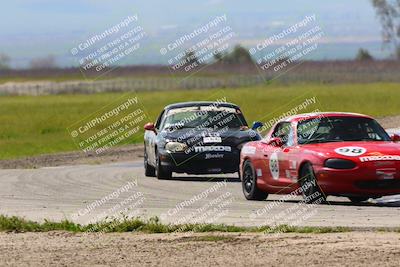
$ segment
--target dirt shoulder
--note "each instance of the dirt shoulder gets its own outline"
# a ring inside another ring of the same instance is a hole
[[[366,232],[332,233],[326,234],[269,234],[211,233],[191,234],[187,233],[173,234],[147,234],[119,233],[105,234],[96,236],[63,232],[49,232],[47,233],[0,233],[0,265],[23,266],[55,266],[194,266],[314,266],[318,265],[331,266],[397,266],[400,261],[400,233]]]

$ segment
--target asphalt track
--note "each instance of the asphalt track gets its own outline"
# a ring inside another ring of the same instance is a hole
[[[107,217],[126,215],[146,218],[157,216],[164,222],[174,223],[209,222],[251,226],[282,224],[290,224],[304,226],[343,226],[359,228],[390,227],[398,227],[400,220],[400,196],[387,197],[376,201],[371,201],[356,205],[349,202],[346,198],[328,197],[329,203],[318,205],[306,205],[301,202],[301,197],[283,199],[284,195],[270,195],[267,201],[248,201],[244,199],[239,180],[234,176],[195,176],[179,175],[168,181],[144,176],[142,162],[136,161],[95,165],[80,165],[18,170],[0,170],[0,214],[15,215],[38,221],[46,219],[58,220],[67,219],[84,224]]]

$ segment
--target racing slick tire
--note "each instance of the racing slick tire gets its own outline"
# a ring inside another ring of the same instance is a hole
[[[156,169],[152,166],[148,164],[148,158],[146,148],[144,151],[144,164],[145,172],[145,176],[150,177],[156,177]]]
[[[157,179],[161,180],[165,180],[173,178],[172,177],[172,172],[167,170],[166,169],[162,167],[160,159],[158,154],[157,152],[156,165],[156,175]]]
[[[369,199],[369,197],[348,197],[348,198],[352,203],[356,204],[360,203]]]
[[[264,200],[268,197],[268,193],[261,191],[257,186],[257,179],[255,171],[253,166],[252,165],[250,160],[246,160],[243,165],[242,183],[242,187],[244,195],[247,200],[255,200],[259,201]]]
[[[305,203],[310,204],[325,203],[326,201],[326,197],[324,193],[323,193],[318,185],[317,180],[315,176],[313,168],[311,163],[307,163],[301,168],[300,173],[300,179],[299,184],[303,187],[307,189],[302,191]]]

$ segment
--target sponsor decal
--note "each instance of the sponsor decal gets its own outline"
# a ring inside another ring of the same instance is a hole
[[[198,146],[193,148],[196,150],[194,151],[198,153],[203,152],[231,152],[231,147],[229,146]]]
[[[224,154],[214,154],[208,153],[205,155],[205,159],[219,159],[224,157]]]
[[[261,177],[262,175],[262,170],[260,169],[256,169],[256,173],[258,177]]]
[[[271,154],[269,161],[269,166],[271,174],[273,179],[277,180],[279,177],[279,165],[278,154],[275,152]]]
[[[398,155],[383,155],[381,156],[367,156],[361,157],[359,158],[361,162],[376,161],[400,161],[400,156]]]
[[[256,147],[248,146],[246,146],[242,148],[241,152],[244,154],[255,154],[256,150]]]
[[[355,156],[359,156],[365,153],[366,151],[366,149],[362,147],[350,146],[346,146],[348,147],[341,147],[334,150],[336,153],[341,155],[355,157]]]
[[[222,141],[221,137],[215,136],[211,136],[207,137],[204,137],[203,140],[204,143],[221,143]]]

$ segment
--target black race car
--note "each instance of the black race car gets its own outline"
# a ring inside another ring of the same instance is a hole
[[[155,124],[149,123],[145,124],[144,146],[144,163],[146,176],[155,176],[159,179],[168,179],[172,177],[172,172],[192,174],[209,174],[232,173],[238,172],[240,157],[240,150],[245,143],[261,139],[255,129],[263,125],[257,121],[250,130],[239,106],[224,102],[187,102],[169,105],[163,109]]]

